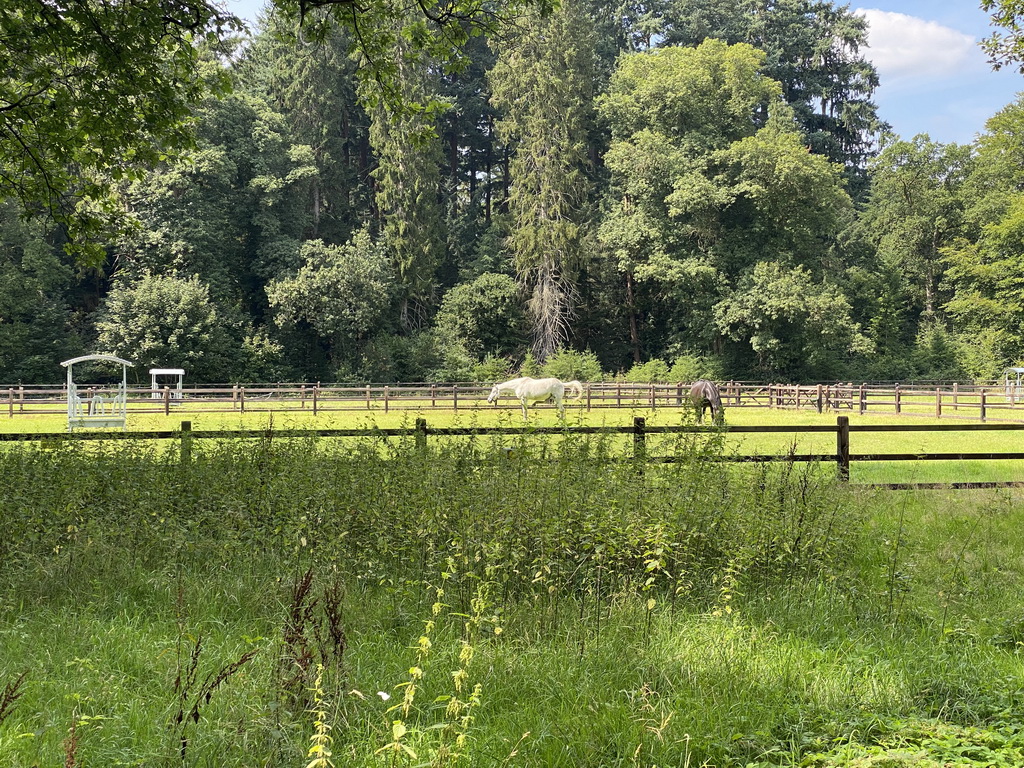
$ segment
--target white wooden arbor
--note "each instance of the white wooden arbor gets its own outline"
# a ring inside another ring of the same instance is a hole
[[[185,371],[179,368],[153,368],[148,370],[151,377],[151,399],[156,400],[162,399],[163,395],[158,379],[162,377],[176,377],[174,385],[169,394],[172,400],[182,400],[183,394],[183,379]]]
[[[1011,367],[1004,370],[1004,395],[1012,401],[1014,401],[1021,398],[1024,394],[1024,368],[1018,367]]]
[[[131,367],[135,364],[112,355],[87,355],[68,360],[61,363],[67,370],[68,432],[83,428],[96,428],[119,427],[124,430],[126,423],[127,399],[127,382],[126,377],[127,367]],[[106,362],[122,365],[121,383],[112,392],[107,394],[93,393],[83,400],[73,379],[73,366],[77,363],[89,361]]]

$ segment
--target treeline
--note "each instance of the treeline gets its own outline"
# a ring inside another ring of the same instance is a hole
[[[501,39],[470,38],[470,66],[454,73],[394,46],[393,82],[362,77],[343,30],[325,23],[307,39],[269,10],[256,33],[237,42],[232,56],[208,54],[207,67],[234,83],[229,94],[208,99],[195,113],[196,148],[119,187],[124,227],[105,244],[106,262],[89,268],[67,253],[64,228],[32,218],[13,200],[0,205],[0,383],[59,381],[61,359],[102,350],[150,367],[184,367],[193,382],[301,380],[344,381],[491,380],[544,369],[578,379],[620,372],[634,379],[709,377],[772,380],[989,378],[1024,358],[1024,194],[1024,103],[1013,103],[991,119],[976,144],[965,146],[892,136],[871,102],[878,75],[862,55],[866,23],[844,7],[819,0],[676,0],[638,12],[605,0],[586,0],[526,18]]]

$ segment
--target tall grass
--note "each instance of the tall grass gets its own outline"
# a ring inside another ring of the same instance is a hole
[[[1017,504],[1009,495],[972,496],[984,503],[941,507],[915,496],[864,497],[836,484],[832,467],[789,465],[726,469],[713,460],[723,448],[717,437],[682,436],[669,447],[682,461],[649,467],[618,459],[616,447],[602,438],[533,435],[518,439],[473,439],[417,449],[414,440],[340,442],[281,439],[197,442],[185,466],[176,451],[140,441],[0,451],[0,690],[15,690],[0,722],[0,764],[19,766],[75,761],[85,765],[369,765],[794,765],[807,758],[828,766],[879,750],[910,721],[924,743],[938,721],[972,744],[969,727],[1006,735],[999,723],[1016,704],[1017,644],[1024,640],[1018,572]]]

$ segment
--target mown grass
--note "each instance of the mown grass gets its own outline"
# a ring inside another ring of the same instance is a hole
[[[129,417],[129,431],[176,430],[184,419],[190,421],[194,430],[249,429],[413,428],[416,418],[425,418],[431,427],[472,426],[632,426],[634,417],[642,416],[650,426],[693,424],[693,413],[688,409],[610,409],[587,412],[579,406],[568,408],[566,419],[560,421],[554,408],[534,409],[525,424],[517,410],[487,407],[454,411],[362,411],[328,412],[240,413],[135,414]],[[984,460],[966,461],[854,462],[850,480],[862,483],[900,482],[911,483],[1004,481],[1024,481],[1024,464],[1017,461]],[[1024,432],[1005,431],[975,432],[856,432],[851,435],[852,453],[1017,452],[1024,450]],[[836,447],[834,434],[731,434],[724,438],[724,451],[736,454],[835,454]],[[837,414],[777,409],[728,408],[728,424],[736,426],[835,426]],[[67,421],[61,416],[19,416],[0,420],[0,432],[63,433]],[[847,413],[852,425],[881,425],[904,424],[955,426],[958,422],[926,415],[859,414]],[[650,456],[670,455],[679,437],[648,435]],[[625,435],[613,440],[614,448],[625,455],[632,450],[632,436]],[[463,437],[448,442],[465,442]]]
[[[865,765],[1018,765],[1024,597],[1020,497],[1010,492],[870,493],[837,485],[828,466],[723,467],[708,460],[725,448],[713,442],[676,441],[680,464],[644,468],[616,460],[612,439],[533,436],[513,446],[492,439],[439,443],[420,453],[412,441],[251,440],[197,442],[186,467],[174,448],[139,442],[8,447],[0,456],[0,765],[306,766],[327,735],[334,765],[622,766]]]

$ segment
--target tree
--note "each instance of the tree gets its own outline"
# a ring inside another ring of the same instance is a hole
[[[276,312],[275,321],[281,327],[302,324],[312,328],[329,346],[332,360],[339,365],[354,358],[359,344],[367,339],[389,308],[392,288],[392,272],[383,248],[372,242],[366,229],[358,231],[345,246],[331,246],[319,241],[306,241],[301,248],[302,266],[294,275],[273,282],[266,288],[270,304]]]
[[[790,269],[773,262],[760,262],[733,292],[716,307],[716,320],[723,333],[741,345],[737,353],[740,359],[747,357],[746,349],[754,353],[755,362],[744,367],[762,377],[786,376],[813,380],[833,377],[842,372],[844,359],[869,352],[871,345],[850,317],[850,304],[834,285],[815,282],[807,270],[800,266]]]
[[[787,265],[808,264],[818,271],[852,205],[842,187],[839,167],[807,151],[789,109],[781,100],[781,85],[760,73],[765,55],[748,45],[707,40],[695,48],[667,48],[621,57],[608,93],[598,98],[598,109],[611,127],[612,139],[605,161],[611,175],[613,197],[599,233],[624,278],[634,362],[660,354],[663,347],[713,349],[720,341],[720,329],[714,321],[713,308],[731,284],[765,257],[766,252]],[[641,331],[654,338],[642,345]]]
[[[877,71],[859,51],[867,45],[867,23],[844,6],[837,8],[832,1],[819,0],[671,0],[665,10],[665,44],[694,46],[706,39],[719,39],[729,43],[749,43],[767,54],[762,72],[781,84],[784,99],[792,107],[811,150],[845,166],[849,179],[862,189],[866,160],[873,154],[876,136],[887,127],[879,119],[872,96],[879,83]]]
[[[585,217],[588,191],[586,130],[591,104],[593,45],[590,22],[573,3],[565,3],[550,18],[531,17],[523,31],[501,54],[490,76],[494,102],[503,113],[497,125],[499,137],[516,148],[510,167],[511,182],[509,209],[514,221],[509,247],[517,273],[530,294],[529,307],[532,318],[534,351],[542,361],[567,341],[573,308],[574,278],[583,257],[583,232],[581,225]]]
[[[473,281],[455,286],[444,297],[437,315],[435,327],[437,336],[445,342],[458,342],[469,355],[476,359],[489,355],[507,356],[519,351],[527,334],[527,320],[521,304],[519,287],[513,278],[501,274],[485,273]]]
[[[177,161],[165,163],[128,189],[126,195],[139,225],[116,245],[121,274],[198,274],[218,301],[233,304],[256,322],[263,322],[267,307],[263,289],[268,281],[299,268],[301,240],[309,225],[309,190],[318,175],[311,147],[294,143],[285,119],[260,97],[240,91],[219,100],[210,100],[197,111],[197,147]]]
[[[222,90],[227,82],[221,70],[203,67],[203,45],[216,46],[225,33],[241,26],[237,19],[206,0],[70,0],[61,4],[24,0],[6,0],[0,15],[0,36],[4,50],[4,65],[0,72],[0,197],[17,196],[28,213],[46,213],[68,228],[68,245],[94,265],[102,259],[104,251],[95,240],[117,207],[111,196],[114,180],[138,176],[167,155],[191,144],[189,125],[192,107],[210,91]]]
[[[473,37],[500,33],[532,7],[544,15],[556,5],[552,0],[503,0],[498,3],[486,3],[479,0],[424,0],[412,6],[400,0],[371,0],[357,4],[348,0],[275,0],[275,7],[299,27],[304,40],[321,39],[340,27],[350,32],[350,51],[359,61],[360,91],[365,104],[372,108],[384,103],[391,114],[413,117],[437,102],[429,92],[410,96],[402,84],[406,67],[440,66],[449,71],[457,70],[469,62],[464,53],[465,44]],[[403,56],[395,57],[394,50],[404,49]]]
[[[409,57],[415,48],[404,38],[395,41],[394,48],[386,54],[396,62],[391,83],[403,103],[424,103],[429,105],[411,113],[396,112],[392,102],[379,101],[370,110],[370,142],[377,158],[377,166],[372,173],[376,186],[376,201],[382,223],[382,240],[391,256],[399,286],[400,322],[405,331],[425,328],[434,307],[437,268],[441,261],[445,241],[443,228],[444,218],[440,197],[440,168],[442,159],[437,133],[437,120],[443,107],[433,98],[437,88],[436,71]],[[360,98],[373,103],[372,85],[362,81],[359,88]],[[400,25],[401,19],[393,19],[391,24]]]
[[[920,135],[909,141],[890,142],[871,164],[872,179],[868,202],[860,218],[860,226],[876,249],[880,271],[893,271],[901,275],[901,282],[913,304],[929,320],[934,320],[941,304],[939,290],[942,278],[942,250],[964,232],[964,207],[960,190],[973,164],[971,148],[964,146],[932,142],[926,135]]]
[[[74,282],[74,273],[66,255],[42,238],[35,223],[20,220],[20,210],[11,201],[0,203],[0,383],[57,381],[61,374],[60,361],[82,354],[84,344],[73,322],[75,318],[68,301],[69,290]]]
[[[352,43],[350,33],[338,27],[316,44],[303,44],[289,37],[286,20],[272,6],[263,18],[261,30],[245,49],[234,69],[238,88],[259,97],[284,118],[294,143],[310,146],[317,172],[310,180],[308,195],[302,202],[309,212],[307,227],[309,237],[336,243],[344,243],[368,216],[372,202],[372,188],[367,184],[369,171],[369,120],[357,97],[355,72],[357,65],[348,54]]]
[[[944,308],[952,319],[959,338],[990,350],[990,359],[982,362],[977,355],[973,356],[975,363],[969,366],[975,374],[978,368],[986,369],[980,375],[990,378],[1006,365],[1024,359],[1024,344],[1020,332],[1024,319],[1024,194],[1017,193],[1005,214],[998,222],[985,226],[976,244],[961,238],[943,251],[946,267],[945,282],[954,293]]]
[[[1024,73],[1024,0],[981,0],[981,9],[991,14],[992,25],[1006,29],[1005,33],[997,32],[981,42],[994,69],[998,69],[1010,65],[1017,66],[1020,71]]]
[[[119,178],[138,178],[143,169],[192,144],[189,122],[192,107],[208,92],[226,89],[226,72],[216,65],[204,66],[208,51],[219,50],[225,34],[242,27],[240,20],[205,0],[73,0],[63,3],[9,0],[0,12],[0,36],[5,50],[0,86],[0,196],[17,195],[28,213],[47,212],[69,230],[68,247],[79,251],[88,262],[98,264],[106,254],[96,240],[118,208],[111,191]],[[400,40],[407,49],[402,61],[433,61],[453,70],[463,63],[462,47],[471,36],[503,28],[527,6],[549,11],[551,0],[507,0],[495,6],[474,0],[455,0],[446,4],[420,3],[417,12],[409,15],[398,0],[376,0],[358,4],[343,0],[276,0],[275,5],[286,17],[303,25],[302,38],[323,39],[341,27],[349,32],[347,51],[360,54],[364,101],[373,105],[383,101],[393,114],[417,115],[432,101],[429,94],[410,97],[396,86],[401,62],[390,54]]]
[[[219,380],[229,368],[231,340],[223,316],[211,298],[209,287],[195,275],[185,278],[173,275],[163,276],[144,274],[138,280],[117,283],[104,302],[97,325],[99,347],[105,351],[133,361],[141,371],[149,367],[182,367],[198,381]]]

